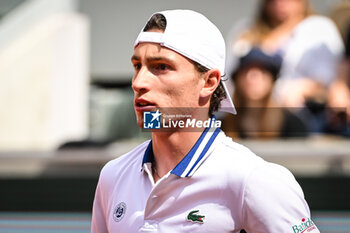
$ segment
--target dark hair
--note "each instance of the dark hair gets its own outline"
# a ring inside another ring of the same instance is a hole
[[[279,77],[279,73],[282,65],[283,59],[280,54],[277,53],[273,54],[268,54],[258,47],[253,47],[247,54],[241,57],[240,57],[238,66],[235,68],[231,76],[232,79],[235,80],[237,76],[238,73],[242,70],[247,67],[258,67],[270,73],[271,74],[274,81]]]
[[[221,100],[222,100],[226,97],[226,93],[221,82],[220,83],[212,95],[210,100],[209,115],[210,116],[212,116],[215,111],[217,111],[220,105]],[[145,26],[143,30],[144,31],[148,31],[152,29],[158,29],[164,32],[167,24],[166,19],[163,14],[154,14],[149,20]],[[196,70],[201,74],[203,74],[209,71],[209,69],[200,64],[196,62],[192,61],[194,65]]]
[[[165,31],[166,26],[167,24],[165,16],[161,14],[154,14],[149,20],[145,26],[143,30],[144,32],[148,31],[152,29],[158,29],[164,31]]]
[[[209,116],[212,116],[214,112],[216,112],[220,106],[220,102],[226,97],[226,93],[223,86],[221,80],[218,86],[215,90],[211,97],[210,102],[209,112]],[[193,62],[196,70],[201,74],[203,74],[209,71],[209,69],[200,64],[196,62]]]

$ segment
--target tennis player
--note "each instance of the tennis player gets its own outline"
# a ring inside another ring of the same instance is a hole
[[[152,129],[152,139],[143,143],[128,153],[106,164],[101,172],[95,195],[91,228],[93,233],[116,232],[126,233],[139,232],[161,232],[165,233],[180,232],[210,232],[287,233],[320,232],[311,219],[309,208],[304,198],[303,191],[291,173],[283,167],[265,161],[245,147],[234,142],[221,131],[213,113],[219,111],[236,112],[228,93],[225,84],[221,79],[224,73],[225,55],[225,45],[223,37],[217,27],[201,14],[190,10],[170,10],[153,14],[136,39],[131,60],[135,70],[132,82],[134,93],[134,106],[138,125],[145,128],[146,115],[151,114],[148,123],[154,123],[163,117],[161,108],[186,109],[186,115],[192,116],[185,123],[172,124],[171,130]],[[194,126],[193,130],[187,129]]]

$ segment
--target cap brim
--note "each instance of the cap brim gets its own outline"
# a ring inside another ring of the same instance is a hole
[[[234,105],[232,100],[230,96],[230,94],[226,86],[225,82],[221,81],[221,82],[226,94],[226,98],[222,100],[221,100],[219,109],[217,110],[220,112],[225,112],[230,113],[236,115],[237,113],[237,112]]]

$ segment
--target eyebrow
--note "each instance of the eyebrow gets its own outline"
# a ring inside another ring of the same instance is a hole
[[[138,56],[134,55],[131,57],[131,60],[140,60],[140,58]]]
[[[147,57],[146,60],[148,62],[161,61],[170,62],[168,63],[172,63],[175,62],[171,59],[166,57],[160,56],[156,56],[152,57]],[[137,61],[141,60],[140,57],[139,57],[135,55],[134,54],[131,58],[131,60],[137,60]]]

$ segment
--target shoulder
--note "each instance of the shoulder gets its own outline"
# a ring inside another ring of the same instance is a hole
[[[253,163],[264,161],[259,157],[247,147],[234,141],[233,140],[232,138],[228,137],[222,132],[219,139],[218,151],[225,160],[233,161],[238,162],[235,160],[239,159],[239,163],[243,163],[248,161],[251,162],[255,162]]]
[[[340,33],[337,30],[336,26],[333,21],[328,18],[324,16],[318,15],[312,15],[303,20],[303,21],[296,26],[295,32],[299,32],[305,34],[305,36],[311,35],[315,36],[315,34],[322,37],[329,36],[327,33],[333,33],[337,35]]]
[[[249,198],[255,199],[259,194],[266,193],[277,193],[281,194],[285,192],[287,194],[293,190],[297,192],[301,197],[304,197],[302,190],[292,173],[286,168],[280,165],[268,162],[258,164],[250,174],[246,181],[246,194],[251,195]]]
[[[319,15],[312,15],[308,17],[307,17],[302,23],[306,25],[309,24],[326,24],[330,25],[335,26],[332,20],[325,16]]]
[[[300,222],[304,218],[306,219],[310,217],[310,210],[304,198],[304,194],[300,186],[291,172],[284,167],[273,163],[265,162],[258,165],[252,170],[246,180],[243,195],[243,208],[242,217],[248,231],[259,227],[260,231],[256,232],[270,232],[276,230],[276,232],[285,232],[287,228],[291,232],[292,227]]]
[[[278,183],[279,182],[292,186],[302,192],[292,173],[286,168],[280,165],[266,161],[258,155],[257,155],[245,146],[235,142],[229,137],[224,137],[221,141],[220,149],[216,150],[217,155],[215,155],[216,163],[221,162],[220,166],[227,170],[231,175],[232,180],[240,183],[245,187],[251,188],[249,186],[254,186],[256,182],[262,184],[262,186],[267,185],[269,181]]]
[[[302,218],[308,218],[310,214],[308,206],[304,198],[303,192],[300,186],[291,172],[283,166],[265,161],[254,153],[249,148],[232,141],[229,137],[220,138],[220,144],[214,157],[216,165],[226,172],[225,174],[229,176],[229,182],[228,186],[233,193],[239,192],[239,196],[241,201],[241,215],[242,225],[248,232],[252,231],[257,232],[286,232],[286,229],[292,229],[292,226],[300,222]]]
[[[321,61],[318,59],[311,59],[315,57],[327,59],[327,58],[338,59],[344,49],[344,47],[341,36],[337,28],[333,22],[328,18],[324,16],[317,15],[313,15],[308,17],[296,26],[293,32],[292,41],[289,46],[291,52],[295,50],[298,51],[308,52],[312,52],[312,56],[308,59],[312,61]],[[326,61],[326,65],[323,67],[328,67],[327,63],[332,65],[332,62]]]
[[[240,173],[246,178],[245,183],[254,179],[255,174],[262,178],[264,175],[268,176],[272,174],[281,174],[281,177],[275,177],[278,178],[291,180],[293,184],[296,182],[291,172],[286,168],[277,164],[271,163],[266,161],[262,158],[257,155],[247,147],[243,145],[233,141],[230,137],[227,137],[223,132],[220,136],[214,152],[213,160],[215,160],[216,165],[220,165],[222,167],[226,168],[231,172]]]
[[[258,156],[248,148],[234,141],[229,137],[222,133],[219,138],[219,139],[212,157],[213,163],[216,166],[220,168],[221,172],[225,172],[227,176],[229,176],[230,185],[234,190],[238,186],[242,186],[249,175],[258,165],[265,162],[262,158]]]
[[[138,146],[129,152],[125,154],[124,154],[119,157],[108,162],[102,169],[100,174],[99,183],[103,183],[103,184],[107,185],[110,183],[114,183],[115,180],[126,172],[129,172],[133,170],[138,168],[141,169],[143,157],[146,149],[148,145],[150,142],[150,140],[148,140]]]

